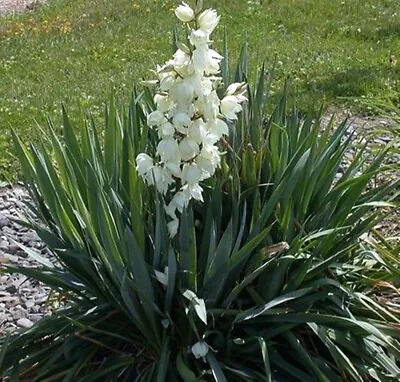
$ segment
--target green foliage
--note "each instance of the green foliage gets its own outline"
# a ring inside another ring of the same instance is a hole
[[[220,171],[204,184],[204,204],[194,203],[182,214],[179,234],[171,242],[168,237],[162,199],[152,188],[145,187],[135,170],[136,154],[154,149],[155,133],[146,127],[145,116],[152,107],[151,92],[134,90],[129,108],[121,110],[113,100],[106,111],[104,128],[100,129],[91,117],[73,127],[64,109],[62,138],[58,137],[52,124],[40,143],[26,147],[17,135],[13,136],[26,184],[34,203],[29,205],[30,219],[26,224],[35,229],[54,254],[56,261],[50,264],[35,254],[42,266],[36,269],[8,266],[6,271],[19,272],[51,286],[67,304],[65,308],[43,319],[31,328],[1,339],[0,373],[27,380],[100,381],[132,380],[161,381],[270,381],[275,380],[330,381],[375,379],[382,381],[399,378],[400,336],[398,329],[400,318],[366,292],[372,287],[361,281],[365,271],[381,280],[387,269],[393,273],[384,280],[390,284],[399,273],[399,264],[389,260],[389,256],[377,258],[360,238],[382,218],[381,207],[390,208],[399,182],[385,183],[376,188],[369,188],[385,156],[385,150],[367,164],[363,155],[367,147],[362,147],[338,180],[335,176],[344,164],[344,157],[352,142],[345,122],[334,128],[332,121],[326,128],[321,126],[321,116],[301,118],[297,109],[287,107],[286,90],[271,114],[267,114],[271,81],[263,66],[255,86],[248,89],[249,101],[237,123],[231,125],[230,135],[223,144],[226,151]],[[245,44],[235,72],[235,80],[248,79],[248,52]],[[209,349],[202,359],[196,359],[190,349],[198,342],[209,344]],[[229,62],[224,62],[223,79],[230,80]]]
[[[25,143],[36,139],[35,120],[44,125],[46,115],[51,115],[58,127],[58,112],[61,102],[68,102],[71,119],[79,119],[79,110],[90,107],[97,121],[101,121],[103,103],[112,88],[124,99],[128,100],[132,84],[142,77],[148,77],[148,70],[168,56],[173,25],[172,10],[180,1],[176,0],[113,0],[111,7],[109,0],[50,0],[48,5],[31,12],[14,15],[0,15],[0,92],[1,96],[0,117],[0,179],[17,178],[19,167],[15,158],[9,128],[13,127]],[[338,102],[336,97],[389,97],[398,103],[400,65],[391,67],[389,61],[391,53],[399,58],[398,0],[295,0],[246,1],[208,0],[206,6],[219,8],[223,22],[231,33],[230,45],[232,57],[236,60],[244,33],[249,35],[252,73],[262,60],[270,61],[277,56],[276,81],[272,90],[277,95],[285,79],[290,76],[296,89],[296,96],[302,109],[312,108],[316,104]],[[215,40],[219,42],[224,28],[219,28]]]

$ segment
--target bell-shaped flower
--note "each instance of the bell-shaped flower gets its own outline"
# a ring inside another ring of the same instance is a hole
[[[200,154],[196,159],[196,163],[202,173],[201,180],[204,180],[209,178],[214,175],[216,167],[214,165],[212,161],[209,157],[208,155],[204,155]]]
[[[186,136],[179,144],[179,148],[182,160],[184,161],[188,161],[192,159],[197,156],[200,150],[198,144],[193,140],[187,137]]]
[[[197,17],[197,22],[200,28],[200,29],[209,34],[211,34],[214,30],[217,25],[218,25],[220,18],[215,10],[211,9],[208,9],[204,11]]]
[[[203,190],[199,184],[197,183],[195,184],[187,184],[185,185],[181,188],[182,192],[186,194],[189,200],[192,199],[199,200],[197,201],[203,202],[202,192]]]
[[[178,130],[188,126],[191,122],[191,119],[188,114],[180,112],[178,113],[176,113],[173,117],[173,124],[176,129],[178,129]]]
[[[224,97],[221,101],[221,112],[227,120],[234,120],[238,119],[236,114],[242,110],[242,108],[236,96],[229,96],[229,95]]]
[[[179,49],[174,53],[173,60],[171,60],[171,62],[172,66],[179,72],[179,70],[184,68],[190,64],[190,59],[191,59],[190,55],[186,53]]]
[[[198,97],[194,102],[193,104],[194,108],[196,114],[200,115],[204,115],[204,111],[205,105],[206,96],[198,96]]]
[[[179,222],[178,218],[176,218],[167,223],[167,227],[169,234],[170,238],[171,238],[175,237],[178,231],[179,226]]]
[[[202,85],[203,78],[200,74],[199,72],[193,72],[192,74],[186,77],[185,76],[184,82],[188,85],[193,89],[194,97],[198,97],[198,96],[203,94],[203,83]]]
[[[193,51],[193,55],[192,57],[194,69],[196,71],[203,73],[208,70],[209,64],[209,57],[208,53],[209,49],[207,44],[203,44],[199,46]]]
[[[209,159],[214,167],[216,167],[216,168],[220,166],[221,152],[219,152],[218,147],[212,144],[206,145],[208,144],[203,144],[203,146],[200,155],[202,157]]]
[[[192,185],[196,184],[200,181],[201,177],[202,176],[201,171],[198,166],[194,163],[188,164],[188,163],[183,166],[182,175],[182,180],[183,182],[189,184],[187,185]]]
[[[214,86],[213,82],[210,78],[206,77],[204,78],[203,79],[201,84],[202,94],[200,95],[207,96],[215,89]]]
[[[170,74],[165,74],[167,75],[160,76],[160,90],[164,92],[165,92],[169,91],[174,84],[175,84],[176,78],[175,76]]]
[[[149,114],[147,118],[147,122],[148,126],[159,126],[163,124],[166,120],[164,113],[159,110],[155,110]]]
[[[161,166],[155,166],[146,174],[145,178],[147,181],[149,185],[155,185],[158,191],[163,194],[166,194],[170,185],[174,182],[171,172],[167,169]]]
[[[136,165],[137,163],[136,169],[141,176],[145,175],[153,168],[154,164],[153,159],[148,155],[144,153],[141,153],[137,155],[136,160]]]
[[[194,89],[190,81],[177,81],[171,88],[169,93],[170,99],[179,104],[184,104],[186,105],[191,103],[194,97]]]
[[[207,354],[209,350],[209,345],[204,341],[199,341],[192,346],[191,351],[192,353],[195,357],[197,359],[206,357]]]
[[[175,128],[174,127],[171,123],[167,121],[168,122],[163,123],[158,129],[158,131],[160,139],[163,139],[168,136],[172,136],[175,132]]]
[[[207,130],[209,134],[212,134],[216,136],[218,140],[224,135],[228,135],[229,134],[229,130],[228,126],[223,120],[219,119],[213,119],[209,121],[208,121],[206,125]]]
[[[176,219],[176,211],[178,211],[182,214],[183,209],[188,206],[190,198],[189,194],[182,191],[178,191],[174,196],[168,205],[164,207],[165,210],[168,216],[169,216],[173,219]]]
[[[216,50],[209,49],[207,53],[208,59],[208,65],[205,71],[206,71],[207,74],[215,74],[219,73],[220,69],[220,63],[223,58],[220,54],[215,51]]]
[[[154,97],[154,102],[156,103],[157,107],[158,110],[164,113],[168,112],[173,105],[173,104],[168,96],[164,95],[156,94]]]
[[[181,172],[180,162],[169,161],[164,164],[167,169],[172,173],[172,175],[178,178],[182,177],[181,176],[182,170]]]
[[[162,162],[166,163],[167,162],[171,162],[178,163],[181,161],[181,157],[178,143],[175,139],[171,137],[167,137],[159,142],[157,146],[157,151],[160,156]]]
[[[195,16],[194,10],[187,4],[183,1],[182,4],[178,6],[175,10],[175,14],[178,19],[183,22],[187,23],[193,20],[194,20]]]
[[[196,30],[192,30],[190,35],[189,38],[190,43],[196,47],[198,47],[202,45],[205,45],[209,43],[209,35],[204,31],[200,29]]]
[[[242,83],[234,83],[228,86],[227,90],[226,91],[226,95],[237,95],[239,94],[244,95],[246,92],[247,91],[245,82],[240,82]]]
[[[175,206],[176,209],[180,212],[182,212],[184,208],[188,206],[189,202],[189,200],[187,196],[184,192],[180,191],[176,193],[171,201]]]
[[[197,118],[199,119],[194,120],[190,125],[187,132],[189,138],[199,144],[203,142],[206,132],[205,124],[204,122],[201,118]]]
[[[206,121],[216,119],[219,113],[219,109],[220,101],[216,91],[212,91],[209,95],[205,97],[203,105],[203,114]]]

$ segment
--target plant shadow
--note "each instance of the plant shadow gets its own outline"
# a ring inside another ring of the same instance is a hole
[[[338,72],[332,73],[329,77],[307,82],[303,92],[304,96],[311,91],[315,95],[314,100],[318,96],[329,99],[336,99],[352,97],[367,97],[377,93],[376,90],[378,89],[379,96],[398,102],[400,95],[400,65],[391,68],[388,60],[388,66],[364,68],[351,68]]]

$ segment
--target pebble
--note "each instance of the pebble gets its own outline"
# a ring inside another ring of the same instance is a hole
[[[35,323],[26,318],[21,318],[17,320],[17,325],[23,328],[31,328],[34,324]]]

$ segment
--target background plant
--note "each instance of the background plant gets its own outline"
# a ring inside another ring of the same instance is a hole
[[[364,159],[362,146],[349,166],[343,168],[343,159],[354,137],[346,135],[347,123],[322,127],[320,115],[301,118],[296,108],[288,108],[286,94],[274,105],[272,113],[267,113],[271,79],[262,67],[255,85],[247,90],[249,99],[238,122],[231,124],[220,172],[204,183],[204,204],[193,203],[183,212],[178,236],[170,242],[161,196],[143,184],[135,169],[135,157],[155,141],[146,124],[146,114],[154,107],[150,90],[133,91],[131,106],[124,110],[111,101],[101,130],[90,117],[73,128],[65,110],[63,114],[63,137],[59,138],[52,123],[42,143],[26,147],[15,134],[14,139],[26,182],[34,203],[29,206],[31,217],[26,224],[34,228],[51,249],[57,260],[53,264],[32,253],[43,265],[39,270],[8,266],[8,271],[21,272],[51,285],[68,303],[67,307],[44,319],[26,331],[1,339],[1,374],[33,380],[130,380],[137,377],[146,380],[269,380],[286,379],[339,381],[345,379],[361,381],[372,378],[383,381],[399,377],[399,316],[368,293],[374,284],[383,280],[396,286],[399,275],[398,263],[374,256],[367,243],[360,247],[360,238],[382,218],[382,207],[391,208],[399,182],[384,183],[373,189],[367,188],[385,158],[384,150],[368,163]],[[224,83],[248,79],[248,52],[245,43],[234,75],[229,74],[229,61],[225,59],[222,72]],[[368,288],[361,275],[376,273]],[[226,48],[223,57],[230,57]]]

